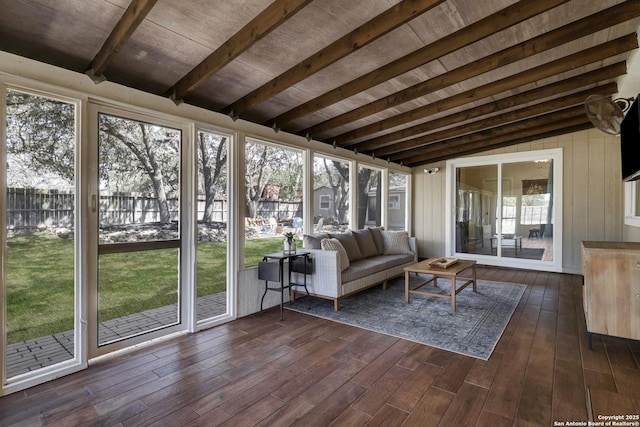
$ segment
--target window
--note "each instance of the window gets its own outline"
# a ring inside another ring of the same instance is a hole
[[[544,194],[536,194],[530,195],[526,194],[522,196],[520,223],[523,225],[534,225],[547,224],[550,195],[548,192]]]
[[[515,234],[516,214],[517,210],[516,205],[517,200],[516,197],[504,196],[502,199],[502,213],[501,217],[502,226],[501,228],[502,234]],[[500,218],[498,215],[497,218]]]
[[[327,195],[319,195],[319,198],[320,204],[319,208],[323,210],[329,210],[330,208],[330,206],[331,196]]]
[[[283,233],[294,232],[301,238],[303,213],[303,191],[304,167],[302,151],[276,144],[247,138],[245,145],[245,189],[244,193],[245,215],[245,266],[256,265],[266,253],[283,251]]]
[[[180,328],[183,320],[181,309],[182,283],[180,275],[182,232],[181,164],[182,130],[160,121],[147,122],[151,117],[122,117],[123,111],[98,113],[98,169],[99,191],[97,199],[98,231],[97,317],[98,347],[106,346],[127,340],[131,344],[145,341],[151,333],[167,334]],[[133,324],[139,318],[148,320]],[[153,316],[161,311],[163,316]]]
[[[227,189],[228,173],[228,157],[229,137],[215,132],[200,130],[197,135],[198,167],[197,206],[197,276],[196,280],[197,292],[197,321],[214,318],[226,314],[231,307],[230,294],[227,289],[227,261],[228,215],[229,201]]]
[[[314,173],[313,189],[314,195],[314,227],[315,231],[342,231],[349,228],[349,205],[350,189],[349,185],[350,167],[350,163],[342,160],[316,155],[313,163]],[[321,210],[321,198],[328,199],[330,207],[329,211]]]
[[[389,209],[393,209],[395,210],[400,209],[400,196],[398,195],[391,194],[389,197]]]
[[[407,195],[409,178],[407,174],[396,172],[389,172],[388,204],[389,209],[388,216],[388,226],[390,230],[407,230],[408,219],[407,214],[409,210],[407,203],[408,199]]]
[[[381,178],[382,172],[379,170],[363,166],[358,167],[358,188],[357,201],[358,205],[357,212],[357,228],[361,229],[367,226],[372,226],[381,225],[381,207],[380,203],[382,191],[381,184]]]
[[[75,238],[82,229],[77,223],[76,174],[76,104],[38,95],[8,90],[3,115],[6,119],[6,140],[0,148],[0,172],[4,174],[0,196],[6,246],[0,251],[3,283],[1,295],[6,299],[0,303],[4,322],[0,329],[4,335],[4,371],[8,380],[16,376],[57,369],[75,359],[84,340],[80,334],[77,297],[80,284],[75,269],[79,240]]]

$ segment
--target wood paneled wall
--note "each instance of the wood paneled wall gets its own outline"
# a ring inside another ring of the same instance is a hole
[[[640,229],[624,226],[624,186],[621,178],[619,137],[608,135],[596,129],[591,129],[513,146],[484,153],[481,155],[531,151],[555,148],[563,148],[563,228],[563,243],[562,264],[564,272],[581,273],[581,241],[586,240],[599,240],[614,241],[619,240],[636,241],[640,240]],[[414,184],[413,204],[414,234],[418,239],[420,257],[439,256],[445,252],[445,234],[446,166],[445,161],[415,169],[413,174]],[[432,175],[426,174],[424,168],[439,167],[441,172]]]

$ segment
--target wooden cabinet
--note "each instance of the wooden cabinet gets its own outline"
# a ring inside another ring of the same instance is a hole
[[[602,334],[633,339],[640,339],[640,242],[609,242],[583,241],[582,246],[582,267],[584,278],[583,300],[587,329],[590,339],[592,333]]]

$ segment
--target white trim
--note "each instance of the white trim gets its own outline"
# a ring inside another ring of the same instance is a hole
[[[197,191],[198,165],[197,134],[199,130],[193,122],[188,127],[188,137],[184,134],[180,146],[182,157],[180,172],[181,176],[180,202],[181,207],[180,224],[181,241],[180,254],[180,296],[182,319],[188,332],[195,332],[197,328],[197,293],[196,289],[197,279],[197,244],[198,240],[197,219]]]
[[[381,203],[380,207],[381,215],[380,223],[386,230],[390,230],[390,219],[388,197],[389,199],[389,175],[390,175],[388,170],[383,170],[379,185],[383,185],[382,186],[380,194],[381,200],[376,203]],[[405,228],[407,227],[407,223],[405,222]],[[404,220],[406,221],[406,215]]]

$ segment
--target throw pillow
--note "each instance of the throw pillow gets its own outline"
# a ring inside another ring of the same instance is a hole
[[[346,252],[349,258],[349,261],[352,262],[363,258],[362,254],[359,247],[355,237],[350,231],[342,233],[335,233],[337,234],[330,233],[329,236],[330,238],[334,238],[340,241]]]
[[[409,237],[407,231],[381,231],[384,243],[384,250],[383,254],[386,255],[413,254],[413,252],[409,244]]]
[[[373,237],[377,250],[377,254],[379,255],[383,254],[384,250],[384,243],[382,235],[382,231],[385,229],[381,227],[377,227],[375,228],[369,228],[370,231]]]
[[[329,250],[338,252],[338,258],[340,265],[341,271],[345,270],[350,267],[350,262],[344,247],[342,245],[337,239],[331,238],[326,238],[321,240],[321,246],[322,250]]]
[[[373,238],[372,232],[368,229],[365,229],[352,232],[357,242],[363,258],[367,258],[372,257],[378,255],[377,247]]]
[[[303,235],[303,244],[305,249],[321,249],[321,240],[325,238],[329,238],[329,233],[316,233],[311,235]]]

